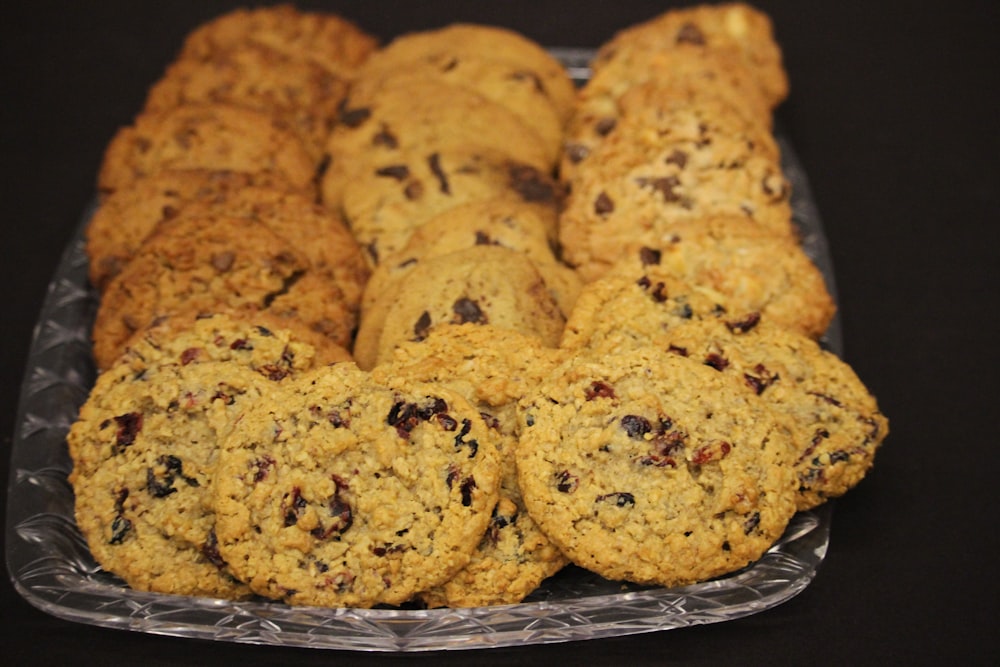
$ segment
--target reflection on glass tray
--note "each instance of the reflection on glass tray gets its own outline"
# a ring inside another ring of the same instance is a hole
[[[713,581],[674,589],[643,587],[608,581],[574,566],[567,567],[520,604],[460,610],[354,609],[297,608],[267,601],[236,602],[139,592],[97,567],[73,519],[73,494],[66,477],[72,468],[64,438],[95,377],[88,332],[96,309],[96,294],[88,287],[83,235],[87,211],[66,250],[51,283],[34,336],[22,389],[13,443],[6,524],[7,564],[16,589],[33,605],[57,617],[83,623],[158,634],[245,643],[375,651],[409,651],[480,648],[547,643],[633,634],[730,620],[769,609],[801,592],[812,580],[826,553],[830,533],[831,507],[796,514],[782,539],[759,561],[737,573]],[[835,294],[832,268],[824,234],[804,173],[792,149],[779,130],[785,173],[792,185],[792,205],[806,252],[815,260]],[[586,79],[589,50],[553,49],[576,79]],[[836,319],[825,342],[835,353],[843,350]]]

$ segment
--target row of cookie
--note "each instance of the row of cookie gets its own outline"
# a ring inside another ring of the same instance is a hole
[[[561,64],[542,48],[515,32],[486,25],[456,24],[403,35],[372,55],[360,70],[327,145],[331,159],[320,186],[325,205],[340,210],[374,271],[365,293],[354,354],[361,368],[370,369],[400,342],[420,338],[440,323],[491,322],[538,334],[555,346],[579,288],[579,279],[559,261],[554,248],[562,192],[552,177],[560,151],[564,125],[574,108],[573,85]]]
[[[745,4],[735,3],[672,10],[618,34],[600,49],[592,62],[593,75],[580,92],[579,106],[567,132],[567,147],[560,172],[570,192],[559,224],[564,257],[587,282],[598,278],[643,247],[675,254],[676,244],[724,247],[735,275],[702,274],[716,290],[724,280],[745,294],[756,291],[760,308],[792,327],[818,337],[824,333],[834,313],[834,304],[818,272],[799,245],[790,204],[790,188],[782,170],[780,150],[772,131],[772,110],[787,94],[787,80],[767,16]],[[762,283],[776,285],[792,280],[784,289],[795,295],[791,302],[773,304]],[[785,267],[795,263],[796,270],[776,276],[765,259],[756,260],[753,273],[740,265],[747,256],[766,257]]]
[[[456,394],[440,387],[393,379],[379,382],[350,363],[326,364],[339,360],[284,329],[262,326],[260,316],[219,315],[197,318],[171,318],[146,331],[97,381],[68,436],[77,523],[99,565],[138,590],[242,600],[256,594],[300,604],[367,607],[377,603],[401,604],[422,590],[440,585],[466,564],[486,529],[497,501],[499,466],[494,436],[478,412]]]
[[[337,15],[282,6],[230,12],[200,26],[189,35],[178,55],[150,91],[144,107],[132,124],[119,130],[108,145],[99,174],[100,201],[86,231],[91,282],[102,294],[92,333],[97,367],[106,369],[143,328],[165,316],[180,312],[215,312],[223,308],[260,311],[348,348],[351,343],[368,270],[356,241],[337,214],[318,206],[316,182],[323,160],[324,145],[355,72],[377,45],[374,39]]]

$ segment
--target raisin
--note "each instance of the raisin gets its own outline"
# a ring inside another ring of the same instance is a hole
[[[259,373],[269,380],[276,382],[281,380],[288,376],[291,371],[287,368],[282,367],[275,364],[266,364],[261,366],[257,369]]]
[[[625,415],[621,420],[621,424],[630,438],[635,439],[641,439],[652,430],[651,424],[646,418],[636,415]]]
[[[454,431],[457,427],[457,422],[454,418],[449,415],[445,414],[438,414],[437,419],[440,425],[444,430],[449,431]]]
[[[132,522],[121,515],[117,515],[114,519],[111,526],[111,536],[109,539],[109,544],[121,544],[132,528]]]
[[[335,520],[326,528],[319,527],[311,531],[313,536],[323,540],[335,535],[340,535],[347,531],[353,524],[353,511],[351,505],[343,493],[348,487],[347,483],[337,475],[333,475],[332,478],[336,485],[336,490],[333,497],[329,500],[328,505],[329,514]]]
[[[446,400],[436,397],[429,397],[431,400],[430,404],[422,408],[418,408],[418,417],[426,422],[434,416],[446,412],[448,408]]]
[[[818,392],[810,391],[809,394],[814,396],[818,398],[827,403],[836,407],[842,407],[842,403],[837,399],[829,395]]]
[[[635,505],[635,499],[633,494],[626,492],[615,492],[597,496],[596,502],[600,502],[613,501],[617,507],[630,507]]]
[[[613,201],[603,190],[597,197],[594,202],[594,212],[601,217],[607,216],[615,210],[615,206]]]
[[[476,301],[463,296],[454,302],[452,309],[455,315],[451,323],[458,324],[466,323],[483,324],[488,323],[488,318]]]
[[[837,450],[829,454],[830,463],[835,463],[849,461],[851,455],[849,451],[843,450]]]
[[[585,397],[587,401],[593,400],[597,398],[606,398],[613,399],[617,397],[612,386],[602,381],[595,381],[585,390]]]
[[[756,512],[748,518],[744,523],[744,533],[748,535],[759,525],[761,517],[759,512]]]
[[[143,422],[143,413],[133,412],[114,417],[114,420],[118,427],[116,434],[115,446],[113,449],[113,454],[120,454],[128,447],[132,445],[142,428]]]
[[[566,493],[572,493],[578,488],[579,482],[578,477],[567,470],[563,470],[555,474],[556,482],[556,487],[559,492]]]

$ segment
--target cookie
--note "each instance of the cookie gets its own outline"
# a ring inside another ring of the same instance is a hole
[[[539,144],[545,147],[551,163],[555,163],[560,153],[563,139],[563,121],[546,92],[539,76],[519,64],[496,59],[492,54],[486,52],[455,54],[432,51],[427,56],[408,61],[402,68],[385,69],[377,56],[368,62],[380,71],[371,71],[367,66],[361,69],[353,87],[353,94],[360,99],[370,97],[376,90],[397,85],[400,81],[418,78],[435,78],[450,84],[470,89],[508,109],[533,131]]]
[[[129,187],[119,189],[102,198],[87,225],[85,232],[86,244],[85,248],[89,261],[89,278],[93,286],[101,291],[132,257],[146,237],[150,235],[160,221],[173,217],[185,206],[195,201],[225,202],[245,189],[260,187],[290,191],[292,186],[276,172],[243,172],[191,169],[161,171],[138,180]]]
[[[560,191],[553,179],[530,165],[513,160],[500,153],[470,149],[445,151],[433,150],[399,155],[392,162],[380,162],[359,173],[344,190],[342,208],[345,219],[358,242],[365,249],[370,265],[375,266],[383,258],[399,251],[405,246],[411,234],[424,222],[439,213],[468,202],[499,197],[507,197],[538,209],[545,218],[555,213],[560,200]]]
[[[219,550],[234,572],[257,593],[295,605],[370,607],[376,604],[400,604],[450,577],[467,563],[497,501],[499,463],[494,437],[476,410],[456,394],[436,385],[396,381],[377,383],[350,363],[338,365],[282,383],[272,401],[247,410],[225,440],[213,489]]]
[[[787,434],[761,400],[713,370],[691,360],[666,354],[654,348],[639,348],[605,356],[577,356],[568,361],[521,404],[522,433],[517,453],[518,480],[527,509],[545,532],[573,562],[608,579],[672,587],[714,578],[737,570],[759,559],[780,537],[795,511],[795,480],[790,468],[791,445]]]
[[[494,245],[522,252],[531,260],[555,299],[564,317],[569,316],[582,285],[576,273],[557,259],[545,232],[549,225],[538,213],[549,213],[535,206],[526,206],[515,198],[499,197],[471,202],[443,211],[420,225],[409,238],[405,247],[379,264],[374,270],[366,287],[362,308],[369,308],[378,297],[424,259],[481,245]]]
[[[315,11],[301,11],[290,5],[284,4],[270,7],[240,8],[221,15],[199,26],[187,35],[177,59],[210,60],[220,53],[249,44],[267,47],[288,57],[317,63],[335,75],[349,78],[378,46],[378,41],[353,23],[334,13]]]
[[[186,217],[163,226],[143,244],[142,248],[108,286],[98,307],[92,332],[95,358],[99,368],[108,368],[134,334],[165,316],[219,312],[230,309],[267,312],[279,318],[298,318],[339,345],[349,347],[356,319],[343,302],[340,290],[331,282],[314,273],[308,259],[263,224],[247,218],[202,218]]]
[[[625,118],[638,118],[642,125],[657,127],[664,111],[682,105],[704,108],[714,114],[734,117],[753,132],[756,139],[765,144],[777,155],[777,148],[772,137],[772,116],[770,107],[762,97],[745,68],[725,55],[708,52],[667,51],[653,55],[643,67],[634,70],[624,62],[613,62],[595,74],[581,89],[575,113],[567,126],[560,168],[560,179],[571,182],[588,157],[618,125]]]
[[[460,394],[476,407],[499,437],[502,473],[499,501],[468,565],[446,582],[420,594],[420,598],[429,606],[470,607],[517,603],[537,588],[543,581],[566,565],[567,560],[537,526],[525,509],[516,480],[515,453],[519,434],[516,411],[517,402],[531,392],[552,370],[562,355],[559,351],[544,347],[536,338],[484,325],[461,324],[437,327],[423,341],[404,344],[395,350],[391,361],[373,369],[373,377],[397,378],[443,385]]]
[[[794,239],[764,230],[743,218],[721,217],[697,222],[680,223],[655,247],[628,245],[623,259],[611,267],[610,271],[637,279],[644,275],[652,277],[670,276],[719,294],[731,310],[744,313],[758,312],[768,321],[818,339],[825,333],[836,311],[836,306],[826,286],[823,275]]]
[[[365,100],[350,95],[327,142],[328,162],[320,183],[323,203],[333,208],[340,206],[345,189],[357,175],[395,164],[409,155],[425,156],[453,151],[486,152],[502,155],[514,162],[527,165],[543,174],[550,174],[554,167],[553,159],[540,144],[532,130],[507,108],[469,89],[432,78],[407,78],[390,87],[380,89]]]
[[[794,235],[789,187],[778,158],[763,150],[758,136],[728,129],[696,107],[680,105],[663,119],[664,134],[646,126],[630,127],[623,122],[592,155],[593,167],[580,171],[572,186],[560,219],[560,237],[565,261],[581,270],[584,281],[593,278],[592,265],[605,266],[619,260],[622,247],[633,242],[655,247],[677,222],[732,215],[745,218],[777,234]]]
[[[119,129],[107,146],[98,175],[98,188],[103,193],[109,193],[132,185],[138,179],[165,169],[194,169],[229,170],[243,172],[276,172],[295,188],[304,190],[314,186],[317,165],[298,137],[278,121],[259,111],[223,104],[182,105],[165,111],[140,113],[131,125]]]
[[[344,304],[353,312],[357,311],[369,274],[369,269],[361,248],[339,214],[316,203],[304,194],[269,187],[249,187],[215,198],[202,198],[190,202],[177,212],[177,216],[192,217],[235,216],[248,218],[262,223],[280,236],[306,257],[317,275],[335,284],[342,294]]]
[[[737,327],[740,321],[759,315],[754,311],[744,312],[733,310],[722,295],[708,287],[701,286],[667,275],[648,271],[638,276],[623,274],[608,275],[584,286],[566,323],[560,345],[562,349],[581,352],[588,348],[610,352],[620,346],[631,346],[649,344],[650,339],[662,331],[694,320],[722,318]]]
[[[880,411],[876,401],[849,365],[808,337],[786,330],[762,317],[758,325],[733,330],[718,320],[706,320],[668,329],[654,340],[659,348],[701,363],[735,379],[747,392],[758,396],[785,420],[790,429],[795,449],[794,470],[797,480],[797,509],[808,510],[843,494],[858,484],[872,467],[876,452],[889,432],[889,422]]]
[[[367,77],[376,77],[413,66],[421,67],[428,63],[446,68],[451,61],[465,61],[471,58],[487,58],[513,69],[513,75],[523,80],[527,80],[547,98],[563,122],[572,114],[575,102],[575,89],[562,64],[544,48],[519,33],[502,27],[468,23],[454,23],[443,27],[401,35],[371,56],[364,65],[363,74]]]
[[[187,104],[228,104],[250,108],[264,113],[280,122],[295,133],[318,165],[323,153],[323,145],[331,129],[341,101],[346,97],[350,79],[332,73],[312,60],[293,57],[257,43],[248,42],[208,54],[202,59],[191,57],[178,59],[170,64],[163,75],[151,88],[146,98],[144,112],[162,111]]]
[[[565,321],[539,273],[528,258],[519,252],[496,246],[479,246],[422,261],[390,290],[381,296],[363,316],[352,352],[359,366],[367,370],[387,359],[396,346],[406,341],[421,340],[436,326],[447,323],[490,324],[500,328],[536,335],[548,346],[555,347],[559,341]]]
[[[684,9],[669,10],[647,21],[622,30],[600,48],[591,64],[592,70],[596,73],[613,62],[626,63],[626,67],[635,71],[640,69],[650,56],[660,51],[671,50],[708,51],[725,54],[741,62],[752,72],[754,80],[773,108],[788,95],[788,78],[783,66],[781,50],[774,38],[772,23],[766,14],[744,3],[726,3],[718,5],[700,5]]]
[[[95,559],[105,569],[116,574],[137,590],[228,598],[247,598],[251,590],[234,578],[216,548],[210,492],[221,434],[250,404],[260,402],[270,380],[240,363],[207,361],[198,363],[142,364],[135,356],[101,374],[70,430],[67,441],[74,466],[70,478],[74,491],[76,521]]]
[[[193,317],[189,316],[166,317],[131,338],[124,353],[117,363],[130,363],[138,372],[147,366],[173,364],[184,365],[208,361],[237,363],[274,380],[318,366],[351,360],[349,351],[294,319],[280,319],[267,313],[230,311]]]

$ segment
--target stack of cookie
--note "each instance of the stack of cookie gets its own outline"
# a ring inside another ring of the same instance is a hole
[[[324,205],[341,211],[374,272],[365,294],[354,354],[359,365],[366,370],[385,360],[400,342],[421,338],[440,323],[487,322],[539,336],[555,347],[580,284],[574,273],[560,263],[553,249],[561,194],[552,176],[559,158],[563,127],[573,110],[573,85],[562,66],[545,50],[517,33],[491,26],[460,24],[402,36],[371,56],[359,72],[326,147],[330,158],[320,186]]]
[[[323,161],[323,144],[358,67],[377,46],[374,39],[337,15],[300,12],[288,6],[252,10],[238,10],[208,23],[191,33],[176,59],[150,91],[142,112],[109,143],[98,179],[101,202],[86,232],[92,282],[102,295],[92,335],[98,368],[108,368],[145,327],[169,317],[232,311],[264,315],[275,325],[303,329],[305,336],[348,348],[355,329],[360,298],[368,273],[358,245],[338,215],[317,205],[316,180]]]
[[[98,563],[139,590],[238,599],[260,596],[293,604],[368,607],[381,604],[468,607],[519,602],[570,562],[613,580],[672,586],[711,579],[751,564],[779,539],[792,516],[844,493],[862,480],[889,425],[852,369],[818,344],[835,311],[822,276],[797,243],[770,114],[788,90],[767,17],[741,4],[672,11],[617,35],[596,54],[591,82],[576,92],[561,65],[536,44],[508,30],[465,23],[403,36],[384,47],[340,17],[280,7],[232,12],[194,31],[133,124],[113,138],[100,173],[101,202],[86,232],[92,282],[102,295],[92,335],[100,375],[68,436],[77,521]]]

